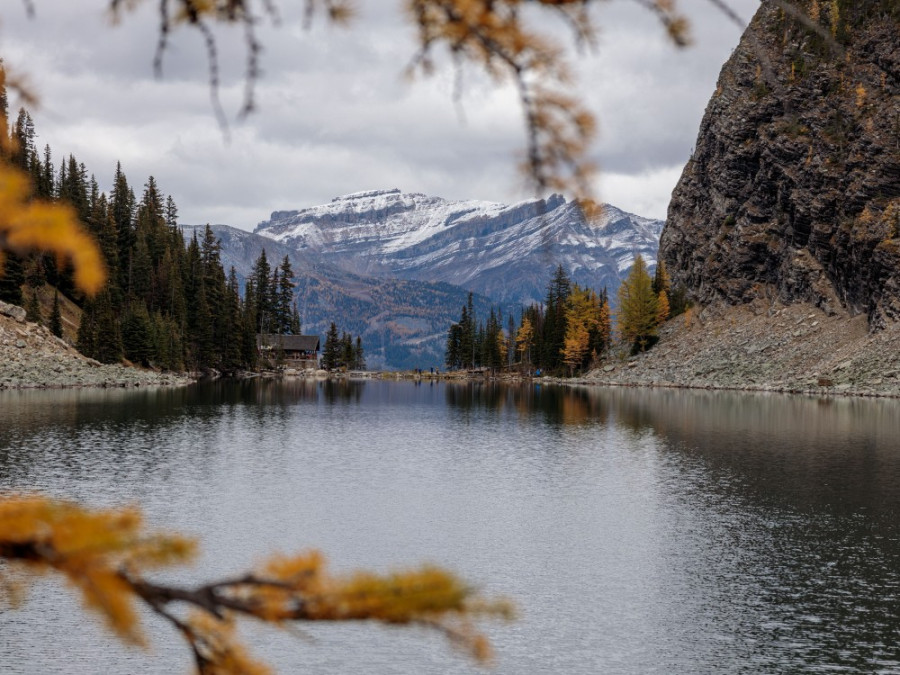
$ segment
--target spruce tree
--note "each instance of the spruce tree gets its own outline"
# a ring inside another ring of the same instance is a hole
[[[256,328],[258,333],[270,333],[271,318],[270,295],[270,282],[271,268],[267,260],[265,248],[263,249],[254,264],[251,274],[252,284],[254,291],[254,302],[257,324]]]
[[[286,254],[281,264],[277,296],[277,313],[279,325],[278,333],[289,334],[293,333],[292,329],[293,317],[292,313],[293,301],[293,290],[295,285],[292,280],[294,275],[289,258]]]
[[[121,322],[121,328],[122,342],[126,358],[134,363],[147,366],[157,359],[152,338],[153,330],[152,323],[145,304],[140,301],[131,302]]]
[[[25,280],[24,267],[23,260],[17,255],[7,251],[4,256],[3,267],[0,271],[0,301],[20,306],[24,304],[21,288]]]
[[[361,336],[358,335],[356,339],[354,354],[355,362],[353,366],[355,370],[366,370],[366,364]]]
[[[461,345],[462,331],[459,323],[453,323],[448,332],[447,342],[445,352],[445,363],[447,368],[451,370],[459,369],[461,365]],[[463,308],[464,313],[466,308]]]
[[[51,313],[49,319],[48,327],[52,334],[58,337],[63,337],[63,328],[59,299],[59,295],[58,291],[54,293],[54,298]]]
[[[36,289],[33,286],[26,305],[27,320],[39,324],[43,324],[43,319],[39,300]]]
[[[122,338],[117,310],[110,291],[107,289],[99,293],[94,301],[94,326],[96,343],[95,352],[91,356],[102,363],[115,363],[121,360],[123,352]]]
[[[326,338],[323,350],[322,364],[324,369],[328,370],[332,370],[338,367],[341,350],[340,338],[335,323],[331,322]]]

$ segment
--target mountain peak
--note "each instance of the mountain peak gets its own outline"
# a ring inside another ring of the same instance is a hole
[[[397,188],[385,189],[362,191],[336,197],[332,199],[332,203],[342,201],[354,200],[358,199],[378,197],[392,195],[400,195],[401,191]]]
[[[270,220],[259,224],[255,231],[299,251],[305,251],[355,274],[450,283],[485,295],[503,303],[524,304],[541,301],[552,270],[561,263],[578,284],[613,292],[639,252],[651,263],[655,260],[662,223],[623,212],[605,204],[599,224],[587,224],[579,206],[556,193],[545,199],[534,198],[511,204],[473,200],[451,200],[419,193],[403,193],[397,188],[358,192],[334,198],[328,203],[295,211],[274,212]]]

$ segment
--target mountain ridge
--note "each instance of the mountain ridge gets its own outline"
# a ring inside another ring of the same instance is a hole
[[[303,209],[273,212],[269,220],[260,222],[253,232],[315,255],[353,273],[427,281],[440,281],[460,286],[507,304],[522,305],[542,301],[552,270],[561,263],[576,283],[598,289],[606,287],[612,294],[639,252],[653,267],[663,222],[627,213],[611,205],[603,205],[598,223],[587,224],[579,206],[559,195],[507,204],[474,200],[454,201],[418,193],[405,193],[395,189],[363,191],[333,198],[331,202]]]

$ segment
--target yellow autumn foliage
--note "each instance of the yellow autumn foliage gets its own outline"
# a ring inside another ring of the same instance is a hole
[[[106,278],[102,257],[97,245],[80,224],[73,209],[66,204],[45,202],[31,199],[31,184],[27,175],[0,158],[0,274],[3,267],[5,250],[23,254],[33,251],[42,251],[54,253],[61,268],[67,261],[73,264],[75,284],[85,293],[94,294],[100,290]]]
[[[453,574],[433,566],[381,575],[367,572],[334,575],[328,571],[323,554],[313,551],[291,556],[275,555],[250,574],[190,589],[156,584],[143,576],[146,569],[186,562],[195,554],[195,542],[177,535],[147,532],[137,509],[88,510],[74,503],[33,496],[0,496],[0,559],[11,563],[9,571],[0,572],[0,590],[12,603],[19,592],[14,575],[18,567],[62,573],[81,594],[86,607],[101,614],[110,628],[127,643],[146,645],[135,608],[141,602],[171,623],[190,644],[199,673],[234,674],[269,673],[268,667],[252,658],[236,638],[236,619],[243,616],[279,625],[295,621],[372,620],[390,624],[418,624],[442,631],[450,641],[481,661],[490,658],[490,644],[476,629],[471,619],[486,616],[513,618],[511,604],[479,597]],[[193,608],[187,618],[169,608],[173,602]]]

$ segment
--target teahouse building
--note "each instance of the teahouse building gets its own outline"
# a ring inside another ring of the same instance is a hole
[[[320,336],[296,335],[257,334],[257,349],[260,357],[274,363],[280,359],[286,366],[298,368],[317,368],[320,348]]]

